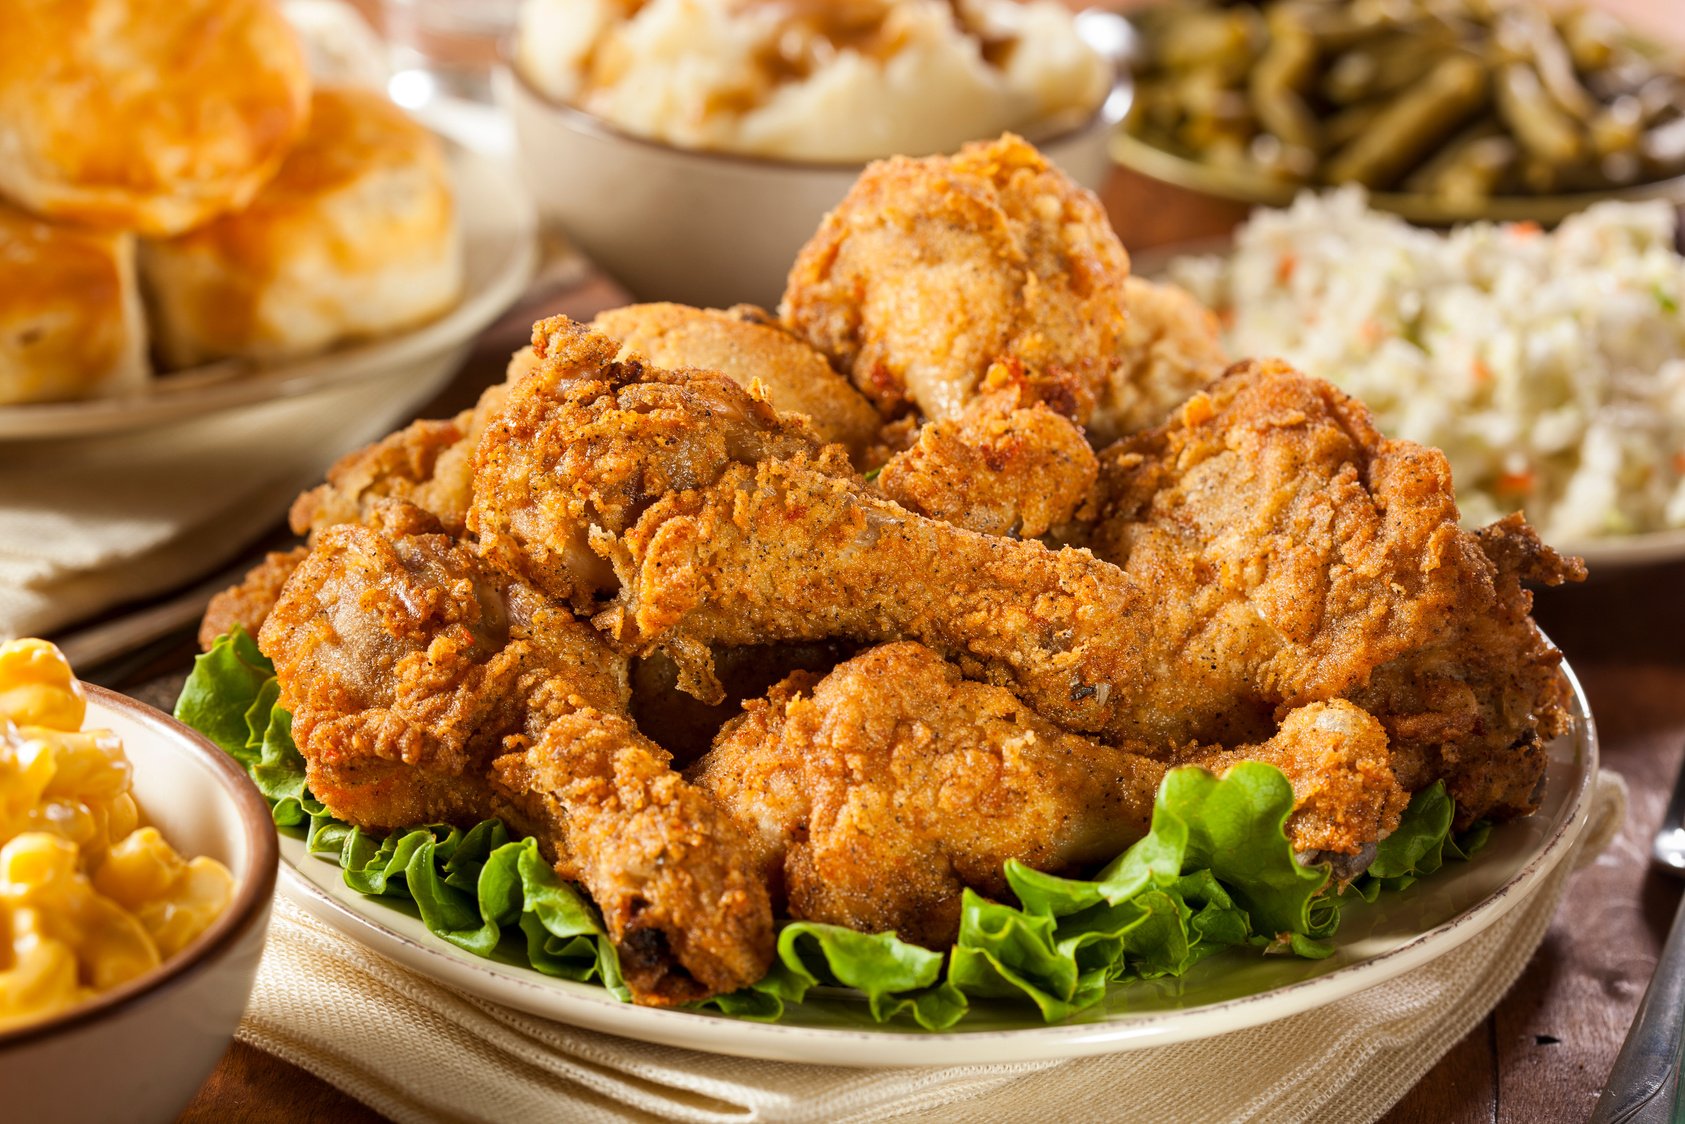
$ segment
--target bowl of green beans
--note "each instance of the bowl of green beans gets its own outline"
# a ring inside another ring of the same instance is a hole
[[[1663,197],[1685,202],[1685,59],[1594,7],[1555,8],[1509,0],[1179,0],[1146,8],[1133,15],[1134,103],[1111,148],[1115,160],[1139,173],[1199,192],[1250,203],[1282,206],[1301,190],[1357,182],[1370,192],[1372,205],[1422,223],[1443,224],[1474,219],[1557,221],[1600,199]]]

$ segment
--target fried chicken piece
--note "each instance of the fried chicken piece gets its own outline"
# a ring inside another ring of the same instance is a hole
[[[871,165],[803,250],[791,272],[780,312],[794,332],[827,354],[888,417],[915,409],[936,422],[958,419],[992,363],[1015,360],[1034,375],[1071,384],[1077,393],[1065,403],[1048,404],[1086,427],[1096,447],[1161,422],[1175,405],[1216,378],[1226,364],[1216,317],[1180,288],[1131,277],[1128,257],[1098,202],[1015,136],[991,143],[970,144],[954,157],[899,158]]]
[[[1533,626],[1521,577],[1552,584],[1583,577],[1583,565],[1544,548],[1517,517],[1477,535],[1461,530],[1446,459],[1438,450],[1380,437],[1362,404],[1278,361],[1240,364],[1208,393],[1194,396],[1166,426],[1125,440],[1102,454],[1101,516],[1090,542],[1096,554],[1163,594],[1156,622],[1163,644],[1204,657],[1182,663],[1189,698],[1229,697],[1235,705],[1295,706],[1316,699],[1347,697],[1378,718],[1388,731],[1401,780],[1414,790],[1444,775],[1464,823],[1481,816],[1521,814],[1534,808],[1544,762],[1541,742],[1561,731],[1566,719],[1558,653]]]
[[[276,665],[282,705],[293,714],[293,736],[307,761],[310,788],[336,816],[363,827],[384,831],[429,822],[471,823],[498,815],[517,833],[534,835],[561,877],[579,881],[597,902],[635,1000],[654,1006],[687,1003],[746,985],[763,976],[772,952],[771,913],[765,887],[752,876],[748,840],[711,799],[673,773],[667,753],[640,735],[626,714],[626,667],[590,627],[521,586],[498,580],[432,516],[408,504],[376,504],[367,522],[327,528],[286,587],[260,633],[260,646]]]
[[[809,419],[822,440],[842,444],[856,463],[875,440],[883,419],[847,380],[833,371],[825,357],[795,337],[760,309],[742,305],[726,311],[696,309],[674,303],[635,305],[599,314],[590,327],[623,343],[629,354],[664,369],[698,368],[718,371],[747,389],[758,381],[766,398],[777,410],[802,414]]]
[[[1131,275],[1123,286],[1123,300],[1127,314],[1118,361],[1098,390],[1098,401],[1088,424],[1089,439],[1102,448],[1118,438],[1163,423],[1175,407],[1219,377],[1228,364],[1217,317],[1184,290],[1172,284],[1153,282]]]
[[[823,679],[799,673],[747,708],[688,775],[721,802],[754,837],[759,863],[793,917],[839,924],[867,932],[892,931],[913,942],[945,948],[957,934],[962,892],[967,887],[996,898],[1011,897],[1002,869],[1009,858],[1049,872],[1080,873],[1110,860],[1149,830],[1155,793],[1169,765],[1137,745],[1114,747],[1058,729],[1002,688],[964,681],[958,669],[921,644],[894,642],[847,661]],[[1319,861],[1338,853],[1366,864],[1376,840],[1394,829],[1407,797],[1386,768],[1386,737],[1372,719],[1346,702],[1295,710],[1269,744],[1230,751],[1187,750],[1176,759],[1223,771],[1238,760],[1268,759],[1290,773],[1299,805],[1286,827],[1296,847]]]
[[[592,610],[597,594],[616,588],[605,550],[659,496],[711,484],[727,465],[771,459],[797,460],[843,476],[853,472],[841,447],[823,443],[804,417],[779,413],[765,400],[716,371],[656,369],[637,359],[620,360],[621,343],[558,316],[534,325],[535,370],[515,386],[478,447],[469,527],[488,561],[553,598],[571,602],[580,613]]]
[[[870,164],[842,203],[828,215],[792,267],[780,312],[793,331],[831,359],[887,417],[916,409],[932,420],[957,419],[992,363],[1012,358],[1036,375],[1071,379],[1089,393],[1074,405],[1073,419],[1085,423],[1097,389],[1107,381],[1125,332],[1121,293],[1129,262],[1098,201],[1018,137],[1007,135],[995,142],[969,144],[952,157],[898,158]]]
[[[451,534],[461,536],[473,488],[473,453],[483,432],[508,395],[508,383],[488,387],[475,406],[448,420],[419,420],[377,442],[342,457],[327,471],[327,482],[298,496],[288,516],[293,532],[304,535],[338,524],[362,521],[378,501],[392,499],[408,501],[434,514]]]
[[[1157,682],[1144,675],[1129,637],[1150,638],[1154,600],[1115,568],[1077,550],[1049,550],[1038,542],[983,535],[911,513],[853,481],[824,475],[801,463],[732,464],[712,487],[666,495],[614,542],[620,595],[595,621],[630,651],[665,650],[699,685],[712,682],[707,659],[715,646],[841,638],[870,643],[914,638],[959,661],[966,671],[1012,687],[1043,715],[1073,730],[1126,733],[1134,710],[1150,713]]]
[[[286,582],[308,554],[308,547],[300,546],[286,552],[271,552],[238,583],[213,596],[206,608],[197,637],[201,650],[208,651],[217,639],[238,624],[255,637],[272,608]]]
[[[1483,816],[1504,818],[1533,812],[1542,796],[1546,765],[1545,743],[1570,728],[1569,687],[1559,668],[1562,654],[1543,637],[1530,617],[1533,595],[1522,582],[1551,586],[1584,579],[1587,570],[1579,559],[1560,555],[1542,543],[1517,512],[1473,533],[1473,538],[1486,560],[1469,567],[1461,601],[1435,637],[1377,669],[1366,686],[1349,696],[1378,716],[1394,738],[1414,755],[1399,762],[1405,778],[1419,786],[1442,776],[1457,803],[1459,828]]]
[[[486,389],[474,407],[448,420],[421,420],[341,458],[328,470],[326,482],[301,494],[292,505],[288,519],[295,534],[312,536],[330,526],[361,521],[383,500],[402,499],[431,512],[452,535],[461,536],[472,491],[473,454],[482,432],[507,395],[507,385],[524,376],[527,366],[518,352],[509,363],[506,383]],[[204,650],[235,622],[256,635],[292,569],[303,559],[303,546],[281,560],[272,554],[237,584],[213,598],[202,621],[198,640]]]
[[[710,644],[839,636],[871,641],[918,638],[990,681],[1010,686],[1043,715],[1067,728],[1161,744],[1254,742],[1268,735],[1285,709],[1346,697],[1374,713],[1388,730],[1401,778],[1412,790],[1445,775],[1463,820],[1531,809],[1543,761],[1538,744],[1562,728],[1563,700],[1553,650],[1528,620],[1526,594],[1459,525],[1442,455],[1405,442],[1381,442],[1360,407],[1326,385],[1280,367],[1253,367],[1186,407],[1180,423],[1110,457],[1124,497],[1134,493],[1143,511],[1129,519],[1115,505],[1096,536],[1096,550],[1123,570],[1079,550],[1052,551],[923,520],[797,465],[734,469],[709,492],[667,497],[623,537],[619,614],[603,622],[634,645],[662,645],[678,659],[704,658]],[[1571,578],[1574,566],[1541,554],[1540,575]]]
[[[1034,391],[1006,365],[997,364],[986,378],[982,394],[968,403],[957,418],[928,423],[920,430],[915,445],[888,460],[876,481],[879,490],[911,511],[986,534],[1036,538],[1071,520],[1096,483],[1098,463],[1079,426],[1034,397]]]
[[[1348,700],[1309,703],[1287,712],[1274,736],[1260,744],[1227,749],[1213,746],[1185,748],[1168,755],[1174,765],[1195,764],[1220,775],[1242,761],[1257,761],[1275,766],[1287,777],[1294,793],[1294,810],[1284,827],[1302,864],[1329,863],[1337,881],[1348,881],[1367,868],[1374,856],[1376,843],[1393,833],[1410,797],[1395,771],[1387,733],[1373,716]]]

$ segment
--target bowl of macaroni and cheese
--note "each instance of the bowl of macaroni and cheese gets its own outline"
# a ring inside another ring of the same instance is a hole
[[[41,640],[0,643],[0,1081],[7,1117],[34,1122],[175,1119],[221,1058],[246,1007],[264,942],[277,868],[276,835],[268,806],[236,763],[205,738],[142,703],[77,681],[57,649]]]
[[[1097,11],[1077,16],[1055,0],[527,0],[498,92],[514,123],[522,170],[541,212],[639,300],[673,300],[696,305],[775,304],[796,251],[873,158],[943,154],[1008,131],[1025,136],[1083,186],[1096,188],[1109,167],[1108,136],[1127,110],[1127,88],[1107,52],[1120,19]]]

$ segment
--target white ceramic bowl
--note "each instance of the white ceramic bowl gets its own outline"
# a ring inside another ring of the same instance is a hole
[[[134,794],[145,818],[185,855],[209,855],[226,864],[237,880],[232,904],[203,935],[157,970],[48,1021],[0,1033],[0,1119],[37,1124],[174,1121],[222,1057],[247,1004],[263,946],[275,885],[278,857],[276,832],[267,804],[234,761],[207,740],[158,711],[113,692],[89,686],[87,725],[116,731],[134,768]]]
[[[522,173],[544,220],[560,226],[581,251],[640,300],[669,300],[705,307],[723,307],[744,302],[775,308],[794,258],[828,211],[841,201],[864,167],[864,163],[817,164],[684,149],[624,134],[596,117],[545,97],[511,66],[495,75],[496,96],[512,118]],[[1042,151],[1076,181],[1094,190],[1109,169],[1108,140],[1128,107],[1128,90],[1120,81],[1103,105],[1080,127],[1038,142]]]

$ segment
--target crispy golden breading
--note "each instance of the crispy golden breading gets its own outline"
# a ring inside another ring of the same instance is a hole
[[[747,389],[759,382],[767,400],[779,411],[797,413],[807,417],[822,440],[842,444],[856,462],[876,438],[882,420],[873,408],[844,378],[831,369],[827,359],[750,305],[723,311],[698,309],[671,303],[632,305],[599,314],[590,327],[621,342],[632,356],[664,369],[704,369],[718,371]]]
[[[308,548],[301,546],[286,552],[271,552],[238,583],[215,595],[207,605],[197,637],[201,650],[208,651],[217,638],[239,625],[252,635],[256,635],[288,580],[308,554]]]
[[[854,481],[825,475],[801,463],[769,462],[731,466],[712,487],[670,494],[657,502],[616,543],[620,596],[596,620],[630,650],[664,649],[701,684],[710,680],[706,662],[714,646],[841,638],[870,643],[914,638],[959,661],[968,672],[1011,687],[1043,715],[1073,730],[1125,733],[1130,710],[1149,707],[1154,682],[1145,677],[1127,638],[1151,634],[1153,600],[1115,568],[1077,550],[1050,550],[1037,542],[983,535],[911,513]]]
[[[878,489],[908,510],[986,534],[1036,538],[1069,521],[1094,488],[1099,466],[1079,426],[1033,397],[1033,390],[1022,381],[1010,378],[999,364],[990,373],[979,396],[968,403],[957,418],[931,422],[921,428],[914,446],[888,459],[876,481]]]
[[[626,666],[586,623],[520,586],[500,581],[421,509],[389,500],[375,507],[366,523],[328,528],[290,581],[260,633],[260,646],[275,661],[283,705],[293,716],[293,735],[307,762],[310,788],[336,816],[364,828],[387,830],[428,822],[468,823],[498,815],[519,833],[535,835],[562,877],[579,880],[599,906],[636,1001],[660,1005],[687,1003],[751,983],[765,973],[773,946],[767,889],[753,876],[748,840],[712,801],[672,771],[667,753],[641,736],[626,714]]]
[[[1222,365],[1215,321],[1180,290],[1138,282],[1096,202],[1014,137],[945,157],[874,164],[801,253],[776,324],[759,311],[640,305],[599,316],[597,331],[554,316],[473,411],[412,426],[344,459],[292,511],[311,548],[269,558],[207,613],[202,640],[243,622],[273,660],[313,790],[338,817],[373,830],[501,817],[595,899],[638,1003],[684,1004],[755,982],[771,963],[773,911],[942,946],[953,938],[965,889],[1005,898],[1007,859],[1049,872],[1088,872],[1143,834],[1166,769],[1192,763],[1219,773],[1253,759],[1280,767],[1295,793],[1285,831],[1300,856],[1347,880],[1367,865],[1414,792],[1443,777],[1462,823],[1531,812],[1543,784],[1544,744],[1569,722],[1559,656],[1533,625],[1525,582],[1552,584],[1584,576],[1514,516],[1477,533],[1462,531],[1443,454],[1379,435],[1363,405],[1277,361]],[[706,749],[685,779],[672,764]]]
[[[1118,361],[1098,390],[1098,402],[1088,424],[1089,438],[1100,448],[1116,439],[1165,422],[1173,409],[1195,392],[1216,380],[1228,364],[1217,317],[1180,287],[1130,276],[1125,283],[1122,296],[1127,315]]]
[[[992,682],[1009,686],[1040,713],[1068,729],[1161,744],[1259,742],[1288,708],[1349,697],[1383,720],[1399,754],[1416,754],[1423,765],[1399,767],[1412,789],[1431,780],[1438,760],[1464,762],[1448,779],[1466,817],[1528,809],[1541,757],[1527,747],[1561,725],[1561,698],[1552,669],[1558,657],[1525,617],[1525,604],[1474,537],[1460,529],[1443,455],[1410,443],[1381,441],[1356,402],[1280,364],[1254,364],[1184,406],[1176,422],[1109,451],[1106,498],[1089,553],[978,534],[912,514],[848,481],[791,461],[730,466],[713,486],[673,493],[655,502],[615,543],[620,598],[598,621],[638,651],[660,646],[681,663],[704,662],[713,645],[842,638],[873,642],[915,638]],[[1466,679],[1467,740],[1446,748],[1425,743],[1415,722],[1442,719]],[[1413,701],[1386,669],[1394,662],[1424,693]],[[1571,577],[1573,568],[1542,554],[1538,572]],[[1429,681],[1410,678],[1443,658],[1451,669]]]
[[[507,383],[488,387],[475,406],[448,420],[419,420],[377,442],[344,456],[328,470],[326,483],[302,494],[292,505],[289,519],[295,533],[308,534],[342,523],[362,521],[376,501],[399,498],[435,514],[449,533],[460,537],[472,495],[474,451],[483,432],[508,395]]]
[[[1302,862],[1331,862],[1336,877],[1346,881],[1369,866],[1376,842],[1392,833],[1410,798],[1398,776],[1385,730],[1375,718],[1349,700],[1310,703],[1287,712],[1274,735],[1261,744],[1227,748],[1212,746],[1185,748],[1169,755],[1173,765],[1195,764],[1220,775],[1242,761],[1258,761],[1279,767],[1292,786],[1296,805],[1284,828]]]
[[[534,325],[535,369],[515,386],[479,446],[475,466],[475,498],[467,523],[485,557],[493,564],[582,612],[592,609],[597,594],[614,588],[608,545],[657,497],[711,484],[728,465],[771,459],[795,459],[847,476],[853,473],[840,446],[823,444],[804,417],[784,414],[717,371],[665,371],[634,360],[619,361],[620,343],[559,316]]]
[[[996,898],[1010,896],[1002,871],[1008,859],[1049,872],[1082,872],[1111,859],[1148,831],[1155,793],[1169,765],[1138,745],[1111,746],[1061,730],[1030,710],[1005,689],[963,680],[958,669],[918,643],[891,643],[844,663],[822,679],[800,672],[745,709],[688,775],[723,804],[752,835],[762,868],[792,916],[869,931],[889,931],[930,947],[946,947],[957,933],[962,890],[969,888]],[[1173,763],[1197,763],[1220,773],[1239,760],[1267,760],[1284,768],[1294,785],[1297,807],[1286,828],[1297,849],[1322,862],[1336,855],[1359,855],[1394,828],[1408,797],[1387,768],[1386,739],[1376,722],[1350,703],[1338,702],[1295,710],[1269,743],[1227,751],[1187,749]]]
[[[892,930],[910,940],[940,948],[951,942],[958,926],[961,891],[968,885],[998,898],[1008,893],[1002,866],[1011,857],[1043,870],[1074,869],[1108,860],[1146,832],[1164,764],[1068,734],[1039,717],[1005,690],[963,680],[957,669],[920,644],[888,644],[846,662],[808,691],[802,681],[788,682],[724,731],[717,746],[689,775],[756,834],[763,863],[781,873],[792,917],[819,920],[870,932]]]
[[[296,546],[288,551],[271,551],[236,584],[229,586],[213,597],[199,623],[199,651],[208,652],[218,637],[237,625],[252,635],[257,635],[286,582],[311,550],[305,546]]]
[[[1557,653],[1532,624],[1518,574],[1551,584],[1584,576],[1582,566],[1542,547],[1518,518],[1477,535],[1461,530],[1445,457],[1438,450],[1380,437],[1361,403],[1278,362],[1240,364],[1208,393],[1194,396],[1166,426],[1122,441],[1102,454],[1101,515],[1089,544],[1098,556],[1120,565],[1138,584],[1161,592],[1155,627],[1166,645],[1182,652],[1183,695],[1160,700],[1167,712],[1189,714],[1222,697],[1238,708],[1295,706],[1318,699],[1349,698],[1376,716],[1388,730],[1401,779],[1413,790],[1444,774],[1463,820],[1531,811],[1544,760],[1538,741],[1559,732],[1565,719]]]
[[[473,452],[488,422],[507,396],[507,384],[488,387],[474,407],[448,420],[421,420],[343,457],[327,471],[327,482],[299,495],[290,509],[289,520],[294,533],[313,536],[327,527],[364,520],[380,501],[399,498],[433,513],[448,532],[460,538],[472,493]],[[297,548],[286,565],[273,555],[212,601],[201,624],[199,642],[206,651],[217,636],[238,622],[255,635],[305,548]],[[507,383],[516,381],[530,369],[518,352],[509,365]]]
[[[795,333],[826,354],[886,416],[916,409],[936,421],[957,417],[992,364],[1014,358],[1032,372],[1071,378],[1092,392],[1107,382],[1125,331],[1121,295],[1129,261],[1095,196],[1075,184],[1023,140],[1009,135],[995,142],[970,144],[953,157],[897,158],[870,164],[841,205],[829,214],[792,267],[780,314]],[[1073,416],[1085,422],[1091,396]]]

